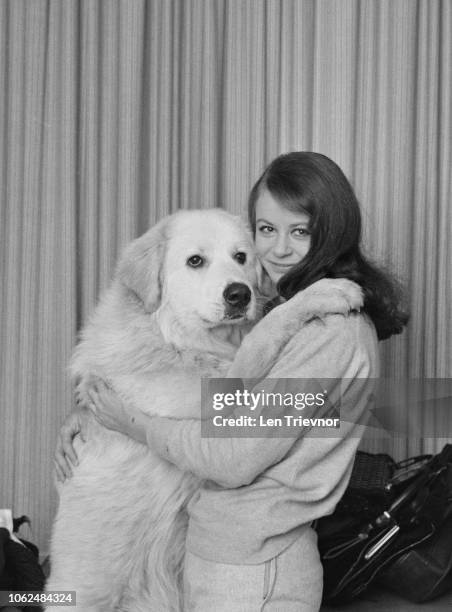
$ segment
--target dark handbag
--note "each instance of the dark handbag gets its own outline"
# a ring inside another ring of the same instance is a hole
[[[446,445],[441,453],[432,457],[424,456],[396,464],[387,459],[385,460],[390,477],[386,482],[381,474],[370,498],[378,502],[368,504],[365,510],[358,515],[350,500],[367,497],[369,487],[360,490],[352,476],[345,498],[333,515],[317,521],[318,543],[324,569],[324,602],[335,605],[348,602],[364,592],[366,588],[384,572],[387,578],[394,563],[407,553],[433,542],[445,525],[452,503],[451,499],[452,445]],[[354,473],[364,472],[358,455]],[[444,592],[448,585],[448,579],[440,580]],[[439,595],[439,591],[433,587],[430,591],[433,596]],[[375,461],[381,461],[381,456],[376,456]],[[344,508],[348,508],[349,514],[344,513]]]
[[[441,526],[430,540],[405,552],[385,570],[379,576],[378,583],[386,588],[415,603],[427,602],[438,597],[452,589],[452,512],[450,512]]]

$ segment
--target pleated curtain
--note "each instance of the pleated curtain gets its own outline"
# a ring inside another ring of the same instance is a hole
[[[34,531],[29,535],[45,555],[57,498],[52,483],[52,457],[59,424],[74,405],[67,366],[79,330],[109,279],[121,248],[163,216],[178,209],[221,206],[237,214],[244,211],[249,190],[267,163],[280,152],[311,149],[328,155],[340,165],[353,184],[363,209],[365,248],[369,256],[387,265],[406,283],[412,318],[406,333],[382,344],[383,375],[399,377],[451,377],[452,155],[452,2],[448,0],[67,0],[0,0],[0,252],[1,286],[0,321],[0,507],[12,507],[15,515],[29,514]],[[399,456],[441,446],[442,440],[423,440],[384,440],[385,449]]]

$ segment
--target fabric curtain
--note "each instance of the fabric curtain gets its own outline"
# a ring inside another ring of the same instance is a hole
[[[399,377],[452,377],[451,272],[452,2],[441,0],[0,0],[0,189],[1,197],[0,410],[0,507],[12,507],[15,515],[27,513],[34,523],[33,538],[45,554],[57,500],[51,478],[52,458],[58,426],[74,404],[66,367],[79,330],[109,280],[120,249],[165,214],[183,208],[222,206],[235,213],[243,213],[249,189],[265,166],[277,154],[292,150],[314,150],[332,157],[354,184],[364,214],[364,244],[369,255],[394,270],[407,285],[411,322],[405,334],[382,343],[383,375]],[[441,447],[443,440],[425,440],[419,439],[379,439],[368,448],[385,449],[400,457]]]

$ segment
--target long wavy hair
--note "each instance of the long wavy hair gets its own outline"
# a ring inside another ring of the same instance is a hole
[[[403,304],[403,292],[399,284],[389,272],[371,262],[362,254],[361,245],[362,225],[360,207],[352,187],[337,164],[322,154],[311,152],[294,152],[279,156],[267,167],[252,189],[248,204],[249,220],[255,234],[256,228],[256,204],[260,194],[265,188],[283,206],[292,211],[308,213],[310,220],[309,229],[311,236],[310,249],[304,258],[279,280],[277,287],[279,295],[287,299],[322,278],[348,278],[361,286],[364,293],[364,310],[374,323],[379,339],[383,340],[402,331],[409,318]]]

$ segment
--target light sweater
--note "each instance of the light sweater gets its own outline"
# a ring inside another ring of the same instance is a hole
[[[332,513],[348,484],[355,454],[364,430],[363,421],[372,404],[375,381],[379,374],[378,344],[375,329],[367,316],[351,312],[348,316],[330,315],[304,323],[279,354],[267,376],[268,379],[296,378],[299,392],[304,379],[330,379],[333,386],[329,391],[337,400],[340,396],[341,429],[325,435],[300,427],[292,437],[214,438],[201,437],[200,421],[155,417],[151,419],[147,433],[148,443],[159,455],[183,469],[188,469],[206,481],[190,503],[186,549],[207,560],[235,564],[258,564],[276,556],[296,540],[315,519]]]

